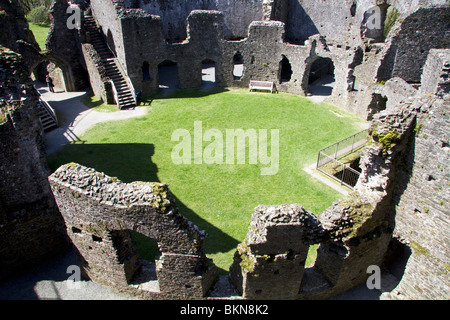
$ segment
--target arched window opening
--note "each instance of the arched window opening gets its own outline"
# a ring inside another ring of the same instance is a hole
[[[107,34],[106,41],[107,39],[107,44],[110,50],[113,52],[114,56],[117,56],[115,44],[111,30],[108,29]]]
[[[352,5],[350,9],[351,16],[354,17],[355,17],[357,8],[357,5],[356,0],[355,0]]]

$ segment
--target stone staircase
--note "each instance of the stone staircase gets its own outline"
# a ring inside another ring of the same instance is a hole
[[[57,127],[58,127],[56,116],[53,111],[48,109],[48,108],[42,100],[40,100],[38,104],[39,110],[39,117],[44,131],[48,131]]]
[[[119,109],[131,108],[136,106],[134,95],[128,84],[127,80],[123,74],[120,71],[117,60],[107,45],[103,36],[98,30],[96,22],[92,15],[85,13],[85,28],[90,34],[91,43],[96,51],[97,51],[106,70],[106,74],[113,82],[117,92]]]

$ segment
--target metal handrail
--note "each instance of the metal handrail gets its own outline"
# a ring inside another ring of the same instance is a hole
[[[367,135],[369,130],[365,129],[351,136],[341,140],[338,142],[320,150],[319,152],[321,152],[329,156],[330,156],[330,152],[325,152],[325,150],[332,149],[333,149],[334,159],[337,159],[338,157],[351,152],[365,144],[366,139],[365,138],[360,140],[355,141],[357,136],[364,134]],[[343,145],[343,143],[351,139],[352,139],[352,141],[351,148],[347,150],[344,149],[347,148],[351,145],[349,145],[339,150],[339,146]],[[341,150],[345,150],[343,154]]]
[[[46,101],[41,98],[39,98],[39,100],[41,104],[46,110],[56,123],[57,123],[57,116],[55,110],[49,105],[47,101]]]
[[[343,169],[337,172],[342,172],[342,174],[341,178],[339,178],[329,172],[328,172],[320,167],[324,166],[317,166],[317,170],[338,181],[343,185],[344,185],[352,189],[355,187],[345,182],[346,181],[346,177],[345,175],[346,171],[350,172],[350,173],[354,174],[357,179],[355,179],[355,184],[356,183],[361,173],[350,167],[335,159],[320,152],[319,153],[319,157],[320,159],[320,154],[324,155],[328,160],[326,163],[332,162],[336,164],[336,167],[341,167],[339,168]]]
[[[120,108],[120,106],[118,93],[114,83],[111,79],[110,79],[107,81],[110,82],[113,93],[114,99],[118,108],[119,110]]]
[[[318,156],[316,165],[316,169],[321,172],[340,182],[343,185],[345,185],[350,188],[354,187],[347,183],[348,177],[344,176],[347,172],[354,176],[349,179],[356,183],[361,173],[339,161],[337,159],[358,149],[364,145],[367,141],[366,137],[368,133],[368,129],[361,131],[334,144],[322,149],[318,152]],[[336,166],[332,167],[341,169],[333,173],[321,168],[330,162]],[[343,172],[340,178],[336,177],[337,172]],[[359,139],[359,136],[364,136],[364,138]],[[347,143],[351,140],[351,144]]]

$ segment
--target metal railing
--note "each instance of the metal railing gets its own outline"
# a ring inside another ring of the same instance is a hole
[[[341,162],[337,159],[342,159],[343,157],[352,153],[365,145],[367,140],[368,130],[364,130],[360,132],[336,143],[319,151],[316,169],[329,176],[350,188],[353,188],[356,184],[359,178],[360,172]]]
[[[120,110],[120,102],[118,93],[116,87],[114,83],[111,79],[110,79],[106,81],[110,83],[114,98],[114,100],[119,110]]]
[[[39,98],[39,101],[40,103],[56,124],[58,123],[57,116],[55,110],[49,105],[47,101],[46,101],[41,98]]]

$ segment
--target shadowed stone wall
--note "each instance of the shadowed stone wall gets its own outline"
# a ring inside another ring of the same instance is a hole
[[[0,46],[0,183],[0,280],[34,265],[51,255],[62,251],[67,248],[67,240],[64,229],[64,224],[55,202],[47,180],[47,171],[42,127],[38,114],[38,94],[29,76],[29,70],[20,55]]]
[[[204,256],[203,245],[206,234],[179,213],[167,185],[156,183],[135,182],[127,184],[94,170],[72,163],[61,167],[51,175],[49,179],[54,195],[65,221],[68,234],[78,251],[79,263],[83,270],[83,274],[95,282],[105,285],[115,290],[148,299],[198,299],[204,296],[216,279],[216,266]],[[130,231],[138,232],[157,241],[161,255],[154,265],[139,258]]]

